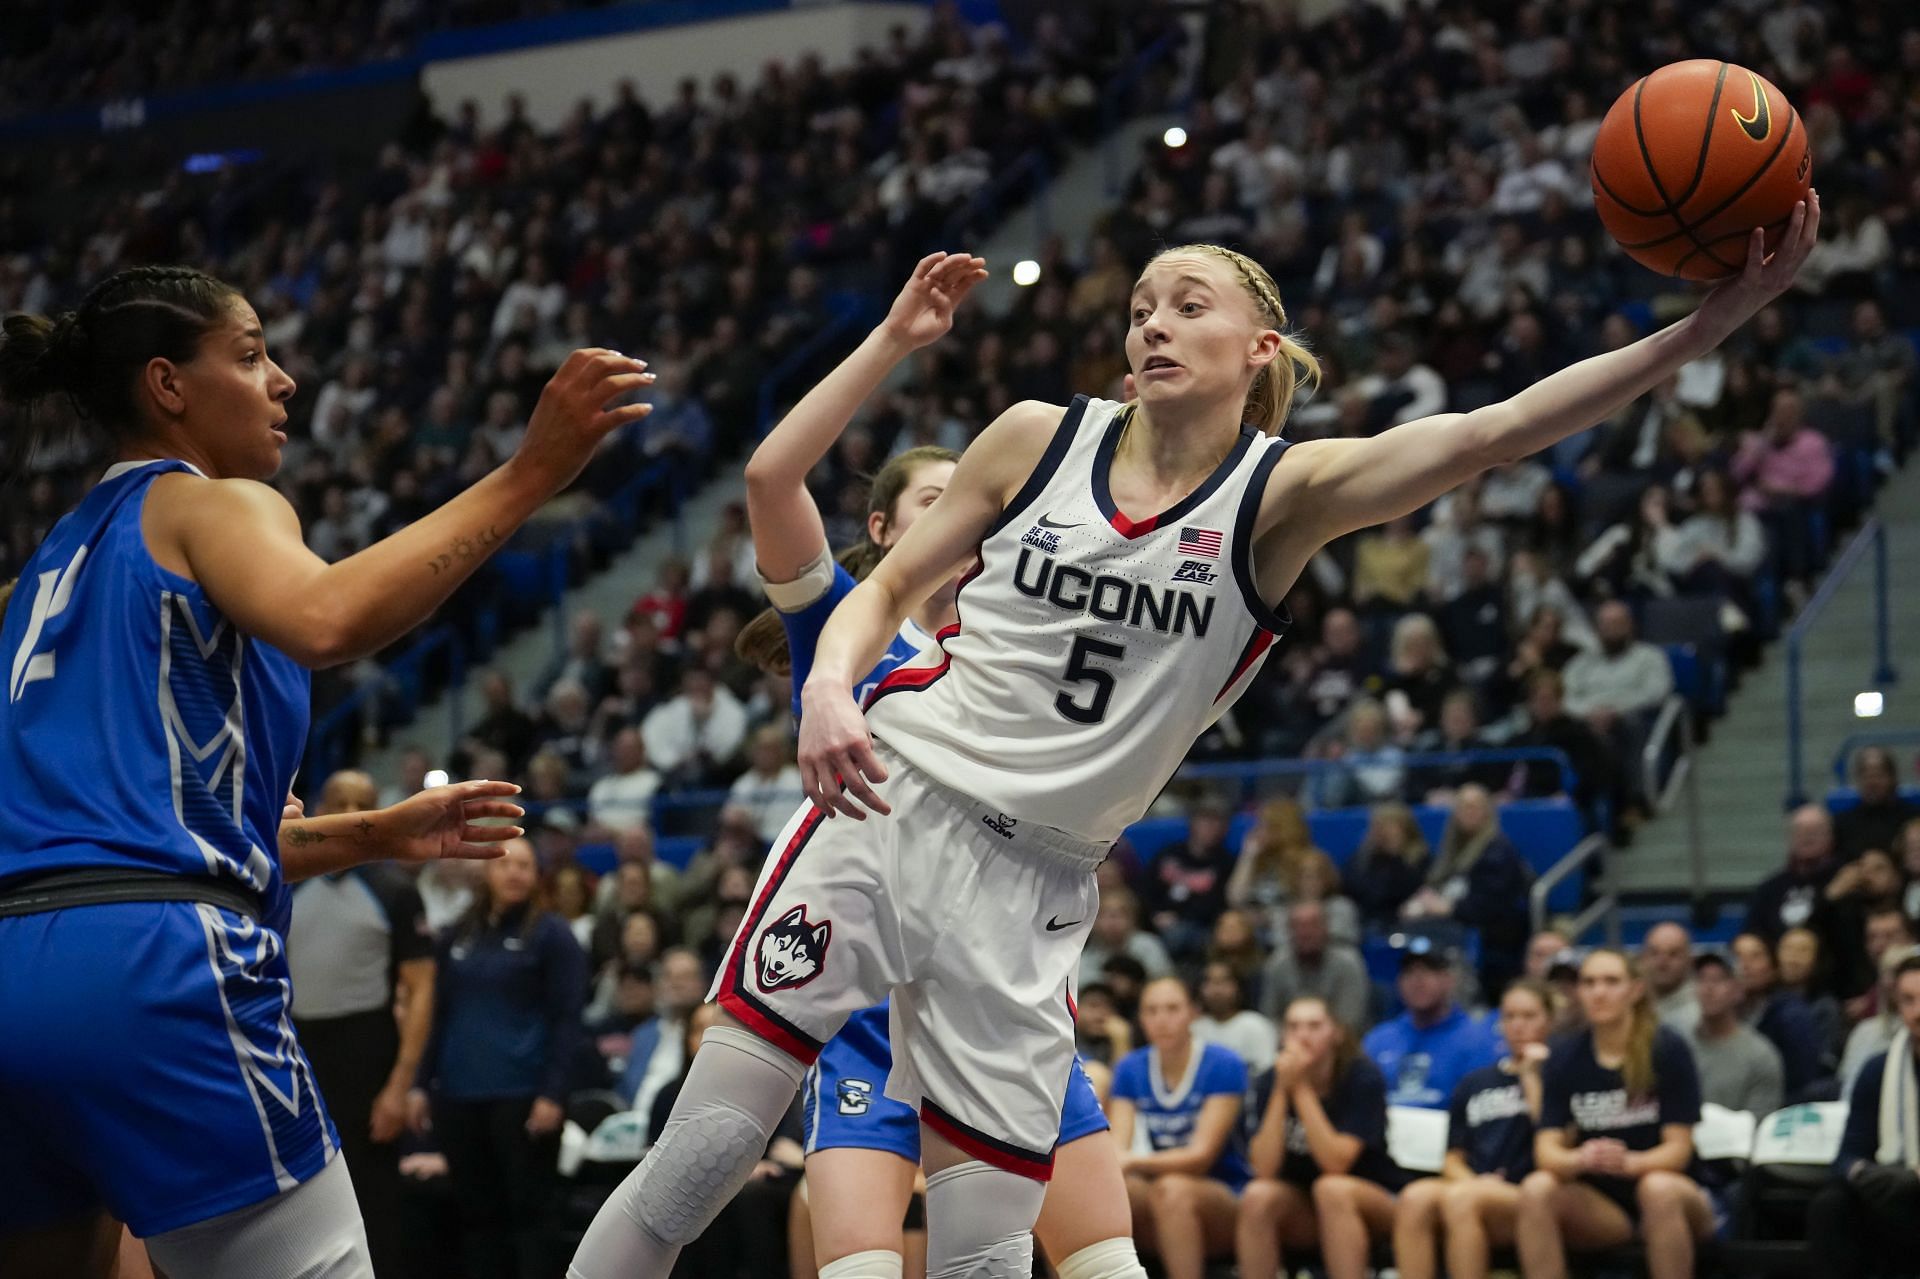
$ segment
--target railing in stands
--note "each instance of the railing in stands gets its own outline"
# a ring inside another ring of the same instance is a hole
[[[1131,96],[1150,70],[1179,47],[1179,41],[1170,33],[1156,41],[1141,52],[1126,69],[1109,81],[1102,91],[1100,103],[1100,126],[1104,185],[1109,197],[1117,196],[1123,188],[1124,178],[1119,125],[1130,113],[1128,106]],[[1172,104],[1177,108],[1185,107],[1183,102]]]
[[[413,719],[428,691],[427,665],[445,650],[444,675],[435,686],[453,691],[448,696],[449,742],[459,742],[464,726],[462,700],[457,691],[464,682],[471,638],[476,638],[483,659],[500,630],[499,607],[489,604],[471,619],[472,637],[452,622],[434,626],[318,718],[311,729],[303,775],[310,784],[318,784],[354,755],[347,747],[347,736]],[[590,536],[597,517],[608,510],[634,528],[645,496],[654,492],[665,497],[665,518],[679,520],[683,485],[676,480],[679,468],[673,458],[661,458],[639,472],[604,502],[600,512],[545,526],[546,548],[536,553],[545,561],[540,608],[548,612],[554,654],[565,650],[566,635],[562,601],[574,584],[569,551],[583,537]],[[511,540],[501,554],[514,554]]]
[[[1882,729],[1859,732],[1846,737],[1837,749],[1832,764],[1836,785],[1843,787],[1850,785],[1849,764],[1856,749],[1871,745],[1886,746],[1920,744],[1920,729]]]
[[[1555,748],[1529,747],[1453,752],[1410,753],[1383,759],[1281,759],[1191,764],[1183,766],[1175,776],[1178,781],[1239,781],[1242,801],[1252,799],[1258,780],[1283,777],[1321,778],[1357,768],[1373,767],[1388,763],[1412,773],[1428,769],[1457,768],[1480,764],[1544,762],[1556,765],[1564,793],[1574,794],[1579,780],[1567,754]]]
[[[1675,695],[1664,702],[1648,735],[1642,758],[1643,790],[1658,815],[1681,809],[1686,829],[1691,897],[1696,909],[1703,908],[1707,896],[1692,712],[1685,699]],[[1669,738],[1675,742],[1672,764],[1663,781],[1660,764],[1666,757]]]
[[[1806,802],[1803,756],[1802,651],[1808,635],[1840,587],[1870,547],[1874,552],[1874,622],[1876,638],[1876,664],[1870,680],[1880,688],[1898,680],[1890,655],[1888,587],[1889,578],[1887,536],[1884,525],[1877,516],[1868,519],[1834,563],[1786,635],[1786,682],[1788,753],[1786,808],[1794,808]]]
[[[940,245],[950,251],[962,251],[978,237],[972,228],[998,226],[1007,207],[1025,189],[1021,184],[1031,179],[1030,198],[1034,221],[1031,243],[1037,246],[1044,243],[1051,232],[1051,207],[1049,197],[1051,174],[1046,153],[1036,146],[1020,156],[1000,174],[982,187],[948,217],[942,228]]]
[[[781,388],[851,326],[872,312],[873,302],[862,295],[848,292],[831,295],[827,303],[830,319],[814,335],[776,362],[762,378],[758,386],[756,414],[756,436],[764,436],[774,425]]]
[[[1596,833],[1581,841],[1557,863],[1536,878],[1530,890],[1529,903],[1533,931],[1538,933],[1547,927],[1549,916],[1549,899],[1554,888],[1571,875],[1581,870],[1590,862],[1604,857],[1611,848],[1604,835]],[[1620,941],[1620,921],[1617,895],[1608,891],[1600,894],[1565,926],[1569,940],[1577,940],[1598,922],[1607,922],[1609,944],[1618,945]]]

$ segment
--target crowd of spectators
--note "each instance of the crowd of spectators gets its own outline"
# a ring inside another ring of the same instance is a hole
[[[331,0],[327,4],[288,0],[240,5],[220,0],[195,0],[191,3],[122,0],[88,5],[81,13],[57,0],[29,0],[9,8],[9,44],[0,59],[0,117],[29,114],[71,105],[341,69],[405,54],[417,36],[433,31],[605,6],[610,0]]]
[[[367,898],[320,879],[297,889],[295,963],[308,975],[324,955],[326,979],[302,986],[302,1034],[342,1044],[338,989],[373,990],[341,974],[401,960],[400,1012],[431,981],[435,1008],[414,1055],[395,1050],[392,1014],[359,1025],[389,1055],[322,1054],[365,1081],[365,1104],[379,1117],[382,1089],[406,1090],[414,1135],[355,1142],[356,1159],[392,1162],[411,1177],[370,1213],[401,1253],[465,1246],[471,1273],[542,1275],[568,1219],[555,1163],[562,1119],[629,1132],[592,1157],[622,1163],[656,1136],[711,1008],[702,1004],[770,847],[766,814],[739,802],[684,870],[663,863],[645,823],[618,825],[626,805],[614,794],[599,817],[618,857],[599,877],[540,831],[495,863],[433,862],[412,879],[368,878],[393,927],[356,966],[338,912],[365,920]],[[1329,1119],[1365,1142],[1379,1183],[1394,1190],[1407,1178],[1386,1161],[1384,1106],[1460,1111],[1460,1091],[1512,1048],[1509,991],[1523,990],[1547,1019],[1529,1035],[1562,1051],[1584,1029],[1588,992],[1574,981],[1587,953],[1554,927],[1530,935],[1524,910],[1526,871],[1484,786],[1464,782],[1440,845],[1430,850],[1400,800],[1379,802],[1365,842],[1342,866],[1315,845],[1297,800],[1269,800],[1234,848],[1230,807],[1206,794],[1188,803],[1186,836],[1142,860],[1124,846],[1099,869],[1100,909],[1078,975],[1078,1046],[1111,1104],[1126,1103],[1129,1123],[1154,1102],[1142,1071],[1200,1053],[1198,1097],[1229,1096],[1236,1119],[1220,1136],[1250,1164],[1235,1175],[1224,1146],[1209,1177],[1264,1176],[1258,1154],[1271,1074],[1296,1056],[1302,1008],[1372,1071],[1360,1097],[1327,1098]],[[1920,807],[1900,796],[1894,756],[1868,747],[1854,760],[1859,804],[1836,815],[1817,805],[1789,816],[1784,867],[1752,892],[1737,936],[1701,944],[1677,921],[1654,925],[1635,956],[1649,1014],[1673,1036],[1665,1051],[1690,1061],[1701,1101],[1763,1117],[1790,1103],[1842,1100],[1875,1107],[1885,1055],[1920,1002],[1894,997],[1919,936],[1911,906],[1920,899]],[[800,1152],[783,1126],[748,1194],[701,1246],[702,1274],[772,1273]],[[373,779],[346,772],[328,782],[321,812],[377,802]],[[460,1211],[439,1220],[425,1207],[444,1176]],[[1737,1174],[1727,1166],[1702,1172],[1702,1182],[1724,1194]],[[1151,1217],[1168,1207],[1143,1183],[1136,1210]],[[404,971],[431,953],[438,974]],[[339,1108],[348,1090],[321,1080]],[[395,1263],[394,1275],[441,1273]]]

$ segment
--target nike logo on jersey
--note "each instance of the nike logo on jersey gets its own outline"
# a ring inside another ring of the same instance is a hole
[[[1747,71],[1753,88],[1755,100],[1752,117],[1742,115],[1737,108],[1730,108],[1733,117],[1745,133],[1755,141],[1763,141],[1769,136],[1771,129],[1770,106],[1761,81],[1755,73]]]
[[[1046,555],[1036,556],[1023,546],[1014,571],[1013,586],[1022,594],[1073,613],[1086,613],[1102,621],[1164,634],[1206,636],[1214,609],[1215,597],[1178,589],[1156,589],[1150,585],[1107,574],[1093,575],[1071,564],[1059,564]]]
[[[1049,920],[1045,926],[1046,931],[1053,932],[1069,928],[1081,923],[1083,919],[1064,922],[1059,921],[1056,914]]]
[[[1080,523],[1065,523],[1052,521],[1048,515],[1044,514],[1037,520],[1041,527],[1050,529],[1063,530],[1080,527]]]
[[[1004,838],[1012,839],[1018,821],[1002,813],[982,817],[983,824]]]

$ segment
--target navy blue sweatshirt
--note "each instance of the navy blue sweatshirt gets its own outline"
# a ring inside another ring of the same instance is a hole
[[[563,1103],[570,1092],[572,1069],[581,1047],[583,1003],[587,981],[587,961],[566,922],[546,911],[528,925],[525,906],[507,912],[497,923],[456,925],[438,940],[433,1029],[419,1066],[418,1083],[453,1101],[543,1097]]]
[[[1846,1178],[1857,1163],[1878,1163],[1880,1102],[1885,1072],[1890,1056],[1884,1052],[1869,1059],[1861,1068],[1848,1098],[1849,1108],[1839,1153],[1832,1167],[1834,1177]],[[1909,1062],[1909,1069],[1920,1068]]]

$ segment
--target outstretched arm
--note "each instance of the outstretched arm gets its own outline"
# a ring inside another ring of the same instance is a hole
[[[525,811],[506,797],[518,793],[519,786],[504,781],[476,780],[429,788],[387,808],[353,813],[283,819],[277,836],[283,876],[289,883],[379,860],[428,861],[445,858],[490,859],[501,855],[503,843],[525,833],[516,825],[477,824],[480,819],[518,819]]]
[[[1753,231],[1743,274],[1711,291],[1691,316],[1632,345],[1570,365],[1506,400],[1465,414],[1443,414],[1410,422],[1371,438],[1310,441],[1294,447],[1273,471],[1260,516],[1263,586],[1271,581],[1265,562],[1299,562],[1333,538],[1413,512],[1493,466],[1534,454],[1598,423],[1715,347],[1790,285],[1815,242],[1820,217],[1817,195],[1797,206],[1777,251],[1767,258],[1762,231]]]
[[[983,431],[964,454],[942,496],[919,517],[873,572],[842,601],[820,633],[813,666],[802,690],[802,716],[798,763],[806,795],[821,807],[863,820],[860,804],[881,814],[891,811],[867,783],[886,779],[851,691],[879,659],[909,611],[969,562],[990,528],[1037,465],[1063,412],[1059,407],[1029,400],[1011,407]]]
[[[808,474],[833,446],[856,412],[904,357],[949,332],[955,311],[975,285],[987,277],[984,260],[964,254],[934,253],[921,260],[881,324],[847,357],[801,399],[755,449],[745,469],[749,521],[759,570],[770,583],[792,582],[826,550],[826,535],[818,509],[804,483]]]
[[[516,456],[431,513],[338,563],[328,564],[305,546],[295,511],[277,491],[253,480],[164,476],[156,481],[142,518],[146,541],[162,565],[191,578],[240,630],[275,646],[307,667],[327,667],[373,654],[426,620],[525,520],[578,475],[603,436],[651,411],[646,404],[607,405],[652,383],[642,363],[610,350],[576,350],[546,386]]]

